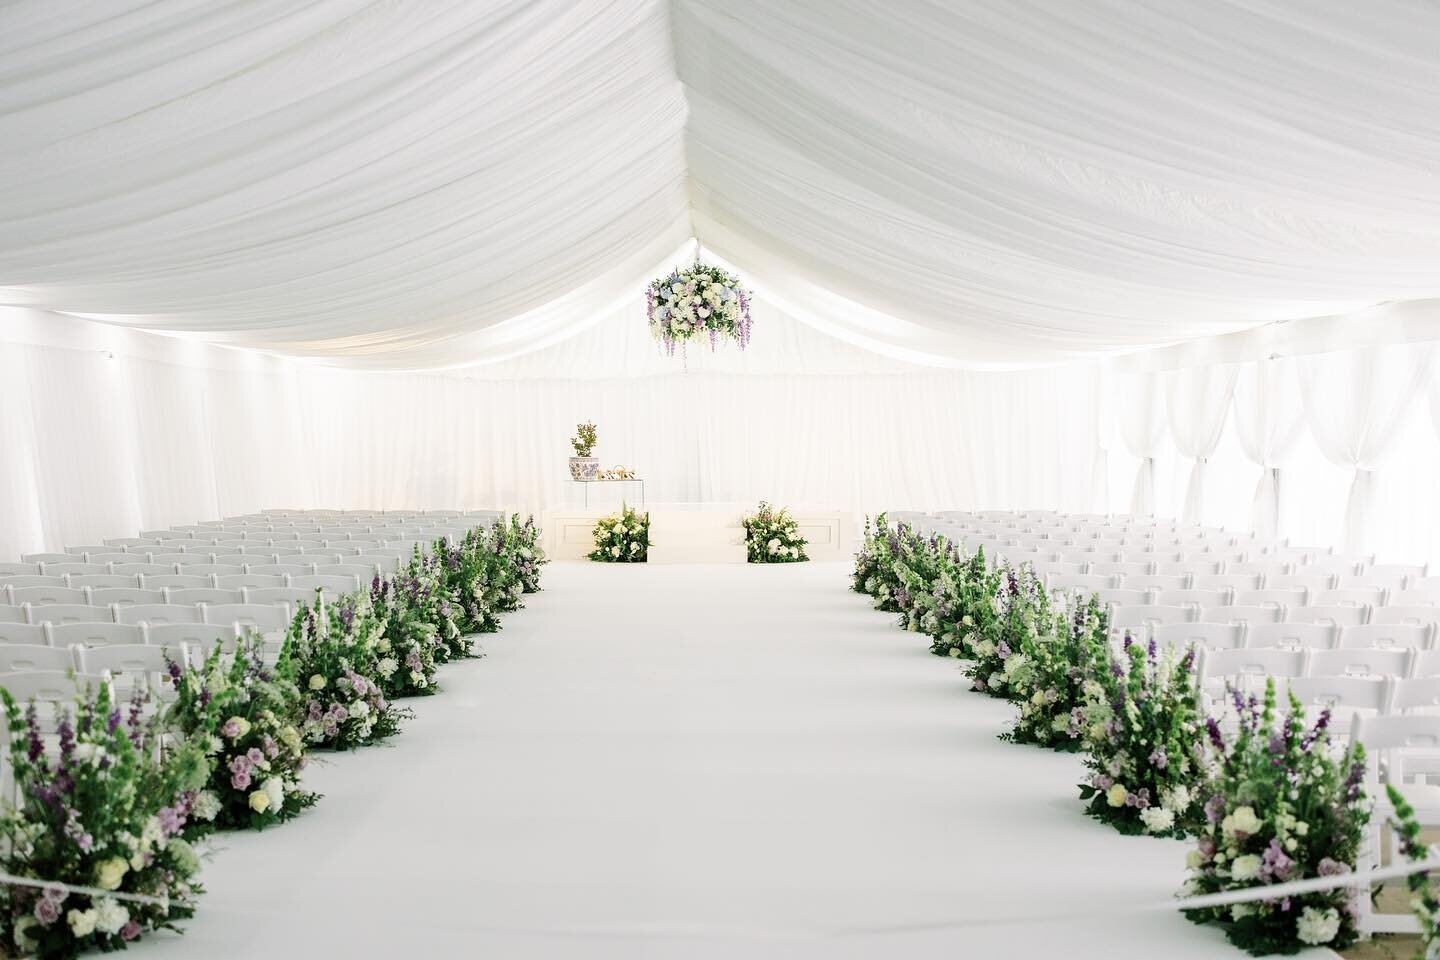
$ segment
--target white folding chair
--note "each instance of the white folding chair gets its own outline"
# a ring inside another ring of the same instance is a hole
[[[40,571],[39,563],[33,562],[0,562],[0,577],[6,577],[14,575],[38,575]]]
[[[46,645],[48,640],[44,632],[44,625],[0,620],[0,644],[35,645]]]
[[[73,646],[95,647],[121,645],[131,645],[143,643],[143,636],[138,626],[116,623],[69,623],[65,624],[46,624],[45,628],[48,644],[53,647],[62,648]]]
[[[1236,591],[1232,602],[1237,606],[1274,606],[1292,609],[1305,606],[1307,593],[1303,588],[1295,589],[1272,589],[1266,588],[1258,590]]]
[[[89,602],[93,605],[122,606],[165,602],[163,591],[155,589],[146,589],[135,587],[115,587],[113,588],[86,588],[89,593]]]
[[[26,612],[24,606],[14,606],[6,604],[0,604],[0,624],[23,624],[27,622],[26,617]]]
[[[1180,622],[1153,625],[1150,630],[1150,636],[1161,649],[1184,649],[1191,646],[1208,649],[1238,649],[1243,645],[1245,629],[1242,625],[1198,622]]]
[[[102,647],[75,647],[75,654],[80,670],[92,673],[109,673],[119,695],[127,697],[136,690],[147,690],[159,696],[164,695],[164,687],[159,678],[168,671],[167,653],[163,648],[138,644],[119,644]]]
[[[71,650],[67,648],[53,648],[40,643],[18,644],[0,643],[0,673],[10,673],[28,671],[64,671],[76,669],[76,662]],[[0,686],[4,686],[4,677],[0,675]]]
[[[1357,606],[1376,607],[1385,603],[1388,592],[1380,588],[1338,588],[1315,593],[1311,598],[1311,604],[1315,606]]]
[[[1102,604],[1117,607],[1130,607],[1147,605],[1151,599],[1148,591],[1111,588],[1094,591],[1094,597]]]
[[[1291,622],[1302,623],[1329,623],[1342,628],[1366,623],[1371,614],[1371,608],[1362,606],[1342,605],[1338,606],[1312,606],[1287,608],[1285,619]]]
[[[203,588],[188,588],[168,589],[164,590],[164,602],[171,604],[191,605],[200,603],[211,604],[230,604],[244,602],[241,589],[224,589],[205,587]]]
[[[1394,623],[1388,624],[1369,623],[1346,626],[1340,630],[1338,645],[1343,648],[1401,648],[1428,649],[1432,647],[1435,629],[1433,625],[1407,624]]]
[[[1396,591],[1390,595],[1389,603],[1398,606],[1411,606],[1440,605],[1440,587],[1412,587]]]
[[[216,576],[213,581],[215,587],[223,589],[284,587],[284,576],[276,574],[262,574],[251,572],[251,573]]]
[[[1284,613],[1283,608],[1272,606],[1241,606],[1231,604],[1225,605],[1203,607],[1200,611],[1198,619],[1204,622],[1244,624],[1248,626],[1264,623],[1276,623],[1282,620]]]
[[[1367,648],[1316,649],[1310,651],[1307,675],[1312,677],[1333,676],[1358,676],[1374,678],[1405,677],[1413,668],[1412,663],[1416,650],[1403,648]]]
[[[143,586],[139,583],[140,578],[134,575],[112,574],[83,574],[66,577],[67,585],[74,588],[133,588]]]
[[[1123,576],[1120,586],[1124,589],[1156,592],[1173,591],[1183,591],[1188,587],[1189,576],[1179,575],[1168,575],[1148,574],[1144,575]]]
[[[1046,588],[1052,593],[1060,590],[1073,591],[1093,592],[1114,587],[1114,577],[1086,574],[1078,575],[1053,575],[1047,578]]]
[[[288,628],[292,615],[291,607],[285,603],[248,602],[237,604],[207,605],[203,607],[204,623],[230,626],[238,630],[250,629],[262,634]]]
[[[198,665],[217,646],[233,651],[237,637],[234,623],[199,624],[146,624],[140,625],[145,644],[165,650],[171,659]]]
[[[66,604],[88,604],[88,598],[84,589],[50,584],[19,587],[7,584],[4,591],[9,605],[22,606],[26,604],[37,605]]]
[[[1196,608],[1183,606],[1162,606],[1151,604],[1138,604],[1140,605],[1120,606],[1112,605],[1109,614],[1109,628],[1112,636],[1119,636],[1128,630],[1134,635],[1145,636],[1154,627],[1167,624],[1189,623],[1195,621],[1197,612]]]
[[[1440,621],[1440,606],[1412,605],[1397,605],[1392,603],[1386,606],[1374,608],[1370,611],[1369,622],[1385,624],[1405,623],[1434,625]]]
[[[115,623],[114,608],[103,607],[86,604],[42,604],[38,605],[26,603],[24,607],[28,622],[33,624],[50,623],[62,624],[77,623]]]
[[[314,566],[308,563],[286,563],[252,564],[248,565],[248,573],[252,575],[261,575],[272,576],[281,578],[282,584],[284,576],[304,576],[309,575],[313,572]]]
[[[205,575],[168,574],[141,577],[144,588],[164,590],[168,588],[191,589],[207,588],[213,586],[213,577]]]
[[[1229,590],[1177,589],[1157,590],[1152,596],[1152,602],[1158,605],[1180,606],[1189,605],[1201,608],[1229,605],[1232,596]]]
[[[1240,591],[1249,591],[1259,589],[1261,578],[1258,574],[1244,574],[1227,573],[1211,575],[1197,575],[1192,578],[1191,589],[1226,590],[1233,594]]]

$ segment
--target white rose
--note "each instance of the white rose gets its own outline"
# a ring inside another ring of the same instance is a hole
[[[112,898],[107,897],[99,899],[95,908],[95,928],[102,933],[109,935],[117,935],[130,919],[128,911]]]
[[[1231,836],[1240,833],[1251,835],[1258,833],[1264,821],[1258,817],[1251,806],[1241,806],[1223,818],[1221,826],[1224,834]]]
[[[309,678],[308,685],[310,690],[317,691],[324,689],[327,683],[326,678],[319,674],[314,674]]]
[[[367,702],[362,699],[353,702],[348,709],[348,717],[353,718],[362,719],[368,716],[370,709]]]
[[[67,920],[74,936],[78,938],[86,937],[93,933],[97,922],[97,911],[93,909],[82,911],[71,909],[67,915]]]
[[[616,557],[620,556],[621,552],[621,548],[617,545],[611,547],[611,554]]]
[[[771,539],[767,545],[768,552],[774,554],[779,552],[781,545],[779,539]]]
[[[640,548],[640,543],[637,541],[632,541],[629,546],[630,552],[637,552]]]

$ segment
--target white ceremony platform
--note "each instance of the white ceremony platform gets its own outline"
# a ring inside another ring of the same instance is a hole
[[[651,547],[648,552],[648,563],[746,563],[745,536],[740,517],[755,510],[755,504],[728,503],[706,504],[665,503],[649,506]],[[547,556],[555,561],[583,560],[593,548],[593,528],[598,519],[617,512],[619,508],[603,509],[570,506],[545,510],[542,519]],[[844,560],[853,551],[854,515],[839,511],[803,508],[789,510],[807,543],[806,550],[812,561]]]

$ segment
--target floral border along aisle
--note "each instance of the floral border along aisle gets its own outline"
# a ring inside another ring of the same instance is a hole
[[[34,702],[23,711],[6,690],[2,691],[10,736],[10,764],[19,801],[5,800],[0,818],[5,839],[0,864],[9,875],[148,898],[142,901],[65,891],[63,887],[0,886],[0,936],[27,954],[42,958],[67,958],[91,948],[121,950],[148,930],[175,929],[176,922],[192,917],[199,893],[199,857],[181,835],[191,814],[191,799],[205,784],[209,770],[198,746],[178,745],[161,761],[157,759],[158,723],[146,700],[137,697],[123,712],[107,687],[79,694],[73,705],[57,710],[58,751],[52,755],[45,744],[46,727]]]
[[[755,514],[742,517],[742,523],[746,531],[747,561],[751,563],[780,563],[809,561],[804,549],[808,541],[799,535],[798,524],[785,508],[773,509],[767,501],[761,501]]]
[[[596,522],[593,533],[595,548],[587,557],[596,562],[634,563],[647,562],[649,542],[649,513],[640,514],[627,505],[623,505],[621,514],[614,514],[601,518]]]

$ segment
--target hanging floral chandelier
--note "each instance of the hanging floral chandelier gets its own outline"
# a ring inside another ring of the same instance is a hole
[[[689,341],[707,336],[713,349],[721,337],[733,338],[743,351],[749,342],[751,327],[749,292],[741,287],[739,279],[718,267],[701,263],[698,254],[694,264],[653,281],[646,290],[647,314],[652,336],[663,344],[667,354],[673,355],[677,344],[683,349]]]

